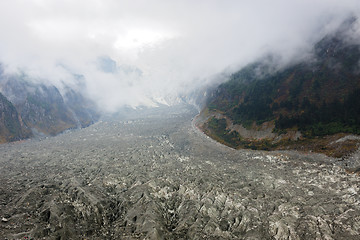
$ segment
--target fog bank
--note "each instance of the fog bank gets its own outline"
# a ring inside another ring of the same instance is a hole
[[[302,0],[288,1],[284,0],[230,1],[201,0],[197,1],[133,0],[129,1],[99,0],[58,1],[52,0],[6,0],[0,2],[0,61],[3,65],[5,73],[10,74],[23,72],[36,81],[54,84],[60,88],[64,85],[78,88],[97,102],[101,109],[108,111],[115,111],[125,105],[136,107],[141,105],[154,106],[159,102],[170,104],[177,101],[178,96],[185,95],[197,88],[216,80],[216,75],[220,73],[229,73],[267,54],[277,54],[280,66],[310,55],[312,45],[326,34],[334,31],[348,16],[360,16],[360,3],[356,0],[312,0]],[[355,35],[360,32],[359,28],[354,30]],[[352,37],[353,42],[360,38]]]

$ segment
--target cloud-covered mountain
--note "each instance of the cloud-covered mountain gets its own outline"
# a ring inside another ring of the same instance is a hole
[[[278,57],[278,65],[285,65],[307,57],[313,44],[338,27],[341,22],[350,15],[360,16],[360,6],[357,0],[314,0],[275,0],[270,2],[266,0],[252,1],[195,1],[186,0],[178,2],[159,0],[149,2],[144,0],[104,1],[91,0],[63,1],[14,0],[0,2],[0,59],[7,74],[18,74],[24,72],[33,79],[43,79],[45,85],[54,85],[60,90],[62,85],[71,86],[76,85],[76,75],[82,75],[84,80],[83,91],[105,111],[115,112],[125,106],[156,106],[157,98],[162,102],[170,103],[208,85],[207,80],[213,79],[219,73],[230,73],[263,56],[275,53]]]
[[[259,59],[267,59],[271,56],[272,70],[275,71],[308,59],[312,52],[313,45],[338,28],[349,16],[360,17],[360,7],[358,0],[328,1],[316,0],[232,1],[190,1],[172,2],[161,0],[155,0],[150,4],[144,0],[132,1],[96,0],[62,1],[14,0],[0,2],[0,61],[2,65],[2,75],[6,76],[2,81],[3,94],[14,106],[29,127],[53,134],[68,128],[87,125],[92,121],[94,114],[91,109],[97,108],[104,112],[116,112],[127,107],[134,108],[142,106],[155,107],[163,104],[170,105],[185,101],[200,105],[213,87],[225,81],[227,76],[239,69]],[[360,37],[359,23],[353,25],[354,32],[344,37],[358,44]],[[41,127],[37,126],[35,118],[47,124]]]
[[[349,151],[357,149],[358,142],[353,140],[334,142],[346,134],[360,134],[360,45],[351,38],[358,29],[358,20],[354,18],[349,18],[333,33],[327,35],[313,47],[312,55],[302,61],[279,68],[276,57],[271,57],[252,63],[231,75],[228,80],[213,91],[207,106],[202,114],[205,119],[202,128],[215,138],[234,147],[242,147],[258,149],[277,149],[302,147],[326,153],[333,156],[341,156]],[[294,142],[290,140],[298,140]]]
[[[95,122],[99,117],[99,113],[94,103],[90,100],[85,98],[81,93],[69,88],[63,89],[63,93],[60,93],[59,89],[52,85],[46,85],[42,83],[36,83],[25,75],[8,75],[1,73],[0,78],[1,108],[2,117],[1,136],[4,140],[2,142],[24,139],[34,135],[55,135],[68,129],[72,129],[80,127],[85,127]]]

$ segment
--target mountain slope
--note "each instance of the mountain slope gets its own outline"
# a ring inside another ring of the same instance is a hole
[[[338,139],[346,134],[360,134],[360,50],[358,45],[345,41],[348,31],[342,29],[332,35],[327,36],[315,45],[313,51],[314,58],[276,71],[274,67],[268,59],[251,64],[232,75],[228,82],[221,84],[213,93],[202,115],[205,123],[201,127],[209,134],[215,138],[233,147],[250,147],[256,149],[276,149],[291,145],[288,140],[307,140],[311,142],[315,138],[324,139],[330,135],[338,134]],[[325,145],[335,139],[329,138]],[[352,26],[351,22],[346,29]],[[250,135],[249,131],[255,133]]]
[[[31,132],[24,125],[21,118],[16,109],[11,102],[9,102],[0,92],[0,143],[1,143],[20,140],[31,136]]]
[[[23,125],[32,130],[35,135],[55,135],[69,129],[88,126],[98,120],[99,114],[95,105],[91,100],[87,99],[80,93],[67,87],[62,94],[55,86],[35,83],[26,76],[20,75],[8,75],[0,74],[0,91],[11,103],[23,121]]]
[[[78,127],[86,127],[92,124],[98,120],[100,116],[100,114],[96,106],[95,107],[95,103],[85,97],[81,94],[72,89],[68,88],[65,93],[63,99],[64,97],[64,102],[69,109],[72,113],[74,119],[76,120]]]

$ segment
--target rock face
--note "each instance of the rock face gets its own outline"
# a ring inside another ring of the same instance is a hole
[[[318,154],[301,155],[295,152],[268,152],[231,149],[214,141],[195,128],[191,120],[197,112],[188,106],[179,106],[163,109],[159,108],[128,118],[105,120],[84,129],[66,133],[50,138],[0,146],[0,217],[7,220],[0,223],[0,235],[9,239],[18,239],[26,237],[39,239],[198,239],[360,239],[360,201],[359,192],[360,180],[357,175],[347,173],[344,168],[345,164],[359,164],[359,154],[341,161]]]
[[[96,121],[99,117],[95,106],[90,100],[86,99],[79,93],[71,89],[67,89],[62,95],[55,86],[34,83],[25,77],[16,75],[11,76],[1,75],[0,73],[0,90],[15,107],[25,126],[32,130],[34,134],[51,135],[55,135],[68,129],[88,126]]]
[[[73,118],[76,120],[78,127],[86,127],[92,124],[98,120],[100,116],[100,114],[94,102],[86,98],[81,94],[71,89],[67,89],[65,94],[64,95],[64,102],[68,108],[72,113]]]
[[[3,96],[0,92],[0,143],[1,143],[20,140],[31,136],[31,133],[29,129],[25,127],[23,123],[21,118],[16,109],[11,102],[8,101],[5,96]]]

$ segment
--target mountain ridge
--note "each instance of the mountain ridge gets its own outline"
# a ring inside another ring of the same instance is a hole
[[[335,33],[326,36],[313,47],[313,57],[295,64],[274,71],[274,67],[268,59],[250,64],[231,75],[228,81],[220,85],[211,95],[206,106],[202,112],[204,121],[201,126],[206,133],[224,143],[236,148],[241,147],[257,149],[269,149],[298,148],[302,145],[314,144],[328,138],[319,148],[307,149],[323,152],[332,156],[343,156],[349,149],[340,152],[331,147],[331,143],[347,134],[360,134],[360,50],[359,45],[346,41],[346,36],[352,29],[354,21],[348,21]],[[268,127],[267,134],[257,134],[261,137],[243,136],[244,129],[261,132],[264,128],[264,123]],[[358,141],[354,141],[351,147],[351,152],[357,148]]]
[[[98,120],[100,116],[99,111],[93,102],[85,97],[79,92],[66,86],[62,94],[58,88],[51,84],[35,83],[25,75],[7,75],[0,72],[0,89],[2,105],[1,111],[3,118],[0,133],[2,143],[24,139],[35,136],[53,136],[66,130],[71,129],[88,126]],[[11,118],[12,124],[5,120]],[[14,136],[10,137],[9,132],[12,132]]]

